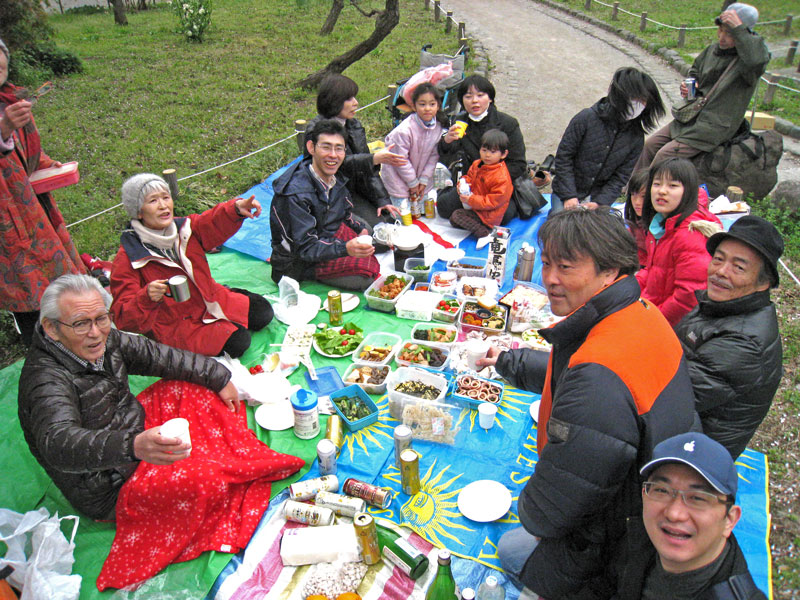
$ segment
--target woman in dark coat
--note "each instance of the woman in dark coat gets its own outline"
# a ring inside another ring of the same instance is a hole
[[[463,80],[456,93],[464,110],[456,116],[455,120],[467,123],[466,130],[462,136],[458,125],[452,125],[437,145],[441,162],[451,168],[456,161],[461,163],[460,173],[466,173],[475,160],[480,159],[481,138],[485,132],[491,129],[499,129],[507,135],[509,140],[508,154],[505,160],[512,181],[526,173],[525,143],[518,121],[513,117],[496,109],[495,104],[495,88],[489,80],[479,75],[471,75]],[[443,190],[439,195],[437,206],[440,215],[447,220],[453,211],[462,207],[455,187]],[[503,225],[517,215],[516,207],[512,198],[503,220]]]
[[[645,132],[650,131],[666,112],[655,83],[649,75],[630,67],[617,69],[613,77],[606,96],[589,108],[582,110],[571,120],[560,141],[555,160],[555,175],[552,183],[551,214],[585,204],[590,208],[615,202],[631,174],[643,147]]]
[[[390,164],[398,167],[407,163],[406,158],[392,152],[390,147],[371,154],[367,144],[366,134],[363,126],[355,116],[359,104],[355,97],[358,92],[358,85],[351,79],[338,73],[326,77],[320,85],[316,101],[319,114],[306,125],[305,142],[311,141],[311,132],[318,121],[325,119],[334,119],[344,125],[346,134],[346,156],[338,172],[345,176],[348,180],[346,184],[353,203],[353,212],[372,226],[381,221],[381,214],[399,218],[399,210],[394,207],[380,178],[379,164]],[[310,156],[307,150],[303,152],[306,158]]]

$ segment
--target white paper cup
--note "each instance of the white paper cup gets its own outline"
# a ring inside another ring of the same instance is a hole
[[[484,340],[474,339],[468,341],[466,347],[466,355],[469,368],[478,372],[479,369],[476,363],[478,359],[483,358],[487,355],[490,347],[490,343]]]
[[[482,402],[478,407],[480,428],[491,429],[493,426],[497,409],[497,405],[487,402]]]
[[[373,245],[373,240],[372,236],[368,235],[361,235],[356,238],[357,240],[360,244],[369,245]]]
[[[160,426],[160,434],[162,437],[177,438],[186,444],[191,444],[191,441],[189,429],[189,422],[184,418],[175,418],[167,421]],[[191,449],[186,452],[187,457],[191,453]]]

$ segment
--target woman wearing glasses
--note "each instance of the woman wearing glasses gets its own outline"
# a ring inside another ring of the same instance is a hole
[[[122,202],[131,219],[130,228],[123,232],[120,247],[112,266],[111,289],[114,299],[112,310],[115,322],[120,329],[144,334],[164,344],[211,356],[226,354],[238,358],[250,347],[251,332],[263,329],[273,319],[272,305],[262,296],[240,288],[230,289],[219,284],[212,278],[205,252],[220,245],[238,231],[244,219],[257,217],[261,211],[260,203],[254,198],[234,198],[198,215],[174,218],[173,203],[167,183],[157,175],[145,173],[130,177],[122,186]],[[189,299],[174,298],[169,293],[168,280],[176,275],[185,276]]]

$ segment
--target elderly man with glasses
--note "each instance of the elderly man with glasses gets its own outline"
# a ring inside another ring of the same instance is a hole
[[[753,582],[744,556],[732,532],[741,515],[741,507],[734,505],[739,479],[732,457],[723,446],[701,433],[686,433],[665,440],[655,447],[652,459],[640,470],[644,480],[642,488],[643,511],[641,520],[631,519],[623,544],[623,552],[613,566],[609,592],[600,596],[620,600],[701,598],[705,600],[753,600],[767,598]]]
[[[258,440],[249,428],[229,371],[214,359],[163,345],[144,337],[114,330],[109,313],[111,299],[95,279],[84,275],[63,275],[50,284],[42,295],[40,317],[19,381],[19,420],[30,450],[70,503],[80,512],[94,519],[116,521],[116,538],[96,584],[99,589],[124,587],[147,579],[172,562],[189,560],[208,550],[236,552],[246,545],[270,499],[270,482],[295,473],[305,463],[297,457],[277,453]],[[162,425],[175,417],[187,420],[190,440],[160,434]],[[129,388],[128,375],[165,377],[134,397]]]

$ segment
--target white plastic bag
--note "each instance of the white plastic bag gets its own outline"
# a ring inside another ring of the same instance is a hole
[[[6,544],[7,552],[4,558],[0,558],[0,568],[9,565],[15,570],[8,578],[9,584],[22,589],[21,600],[74,600],[78,598],[81,584],[81,575],[71,575],[74,558],[74,539],[79,523],[79,517],[75,516],[58,517],[57,512],[52,518],[46,508],[41,508],[36,511],[29,511],[23,515],[7,509],[0,509],[0,541]],[[60,528],[60,522],[67,519],[74,520],[72,535],[68,542]]]
[[[237,390],[240,400],[244,401],[253,406],[271,402],[276,402],[288,398],[291,392],[291,385],[283,374],[276,372],[266,372],[255,374],[251,374],[248,368],[241,363],[239,359],[232,358],[226,353],[221,357],[214,358],[230,370],[232,375],[231,380]]]

